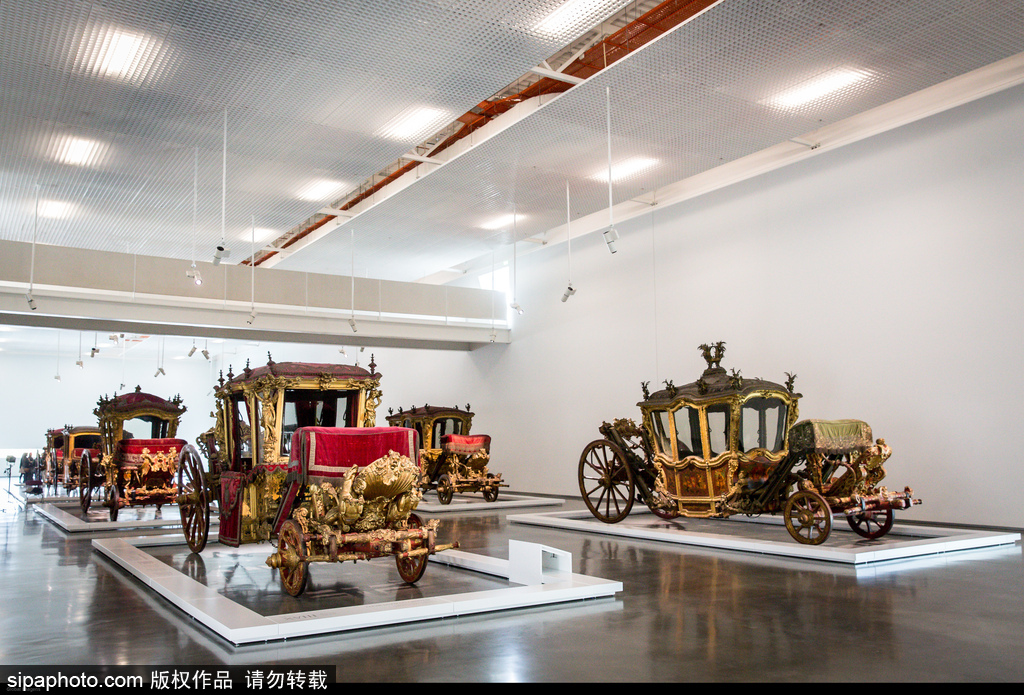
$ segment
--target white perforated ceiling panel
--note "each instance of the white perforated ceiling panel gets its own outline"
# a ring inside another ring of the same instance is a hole
[[[394,139],[380,135],[418,107],[433,108],[451,120],[505,87],[627,3],[606,1],[556,36],[540,32],[537,23],[563,2],[382,1],[372,2],[58,2],[54,0],[6,0],[0,4],[0,238],[31,240],[35,182],[41,182],[41,199],[66,206],[49,208],[39,231],[40,242],[186,258],[192,254],[193,148],[199,147],[199,250],[204,259],[220,236],[222,118],[228,109],[228,238],[237,259],[248,255],[249,224],[283,234],[411,149],[420,135]],[[613,159],[647,158],[648,164],[613,186],[617,203],[1024,51],[1024,3],[1014,0],[866,0],[854,3],[793,0],[725,0],[544,106],[536,113],[354,219],[358,274],[408,281],[489,253],[510,242],[509,229],[487,230],[480,225],[517,207],[520,235],[537,234],[564,222],[565,180],[569,180],[576,214],[589,214],[607,207],[607,184],[591,177],[606,170],[605,87],[612,93]],[[346,226],[278,264],[280,268],[349,273],[350,226]],[[795,89],[811,88],[823,76],[847,81],[847,85],[802,106],[779,105]],[[318,181],[326,187],[315,202],[299,197]]]

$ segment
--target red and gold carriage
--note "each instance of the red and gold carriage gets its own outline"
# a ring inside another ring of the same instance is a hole
[[[91,458],[98,460],[102,452],[102,434],[97,426],[65,426],[64,428],[48,430],[46,434],[46,483],[55,488],[59,485],[68,490],[77,490],[79,486],[79,463],[83,455],[88,452]]]
[[[370,371],[356,366],[300,363],[277,363],[270,359],[266,366],[221,377],[217,390],[216,425],[199,441],[210,462],[207,470],[194,446],[185,447],[179,462],[179,504],[186,541],[193,552],[201,552],[208,541],[211,502],[218,502],[220,544],[230,546],[277,539],[277,551],[266,560],[268,565],[279,570],[286,590],[295,597],[305,590],[309,562],[340,562],[394,555],[401,578],[410,584],[421,578],[430,554],[456,546],[436,544],[437,519],[424,522],[413,512],[420,499],[417,432],[409,428],[373,427],[381,395],[376,367],[371,359]]]
[[[486,501],[491,502],[497,500],[500,487],[509,487],[502,480],[502,475],[488,472],[491,438],[487,435],[470,435],[470,429],[474,414],[467,403],[466,409],[426,405],[405,410],[401,408],[397,413],[389,410],[388,422],[392,425],[413,428],[418,432],[423,443],[420,453],[421,478],[420,485],[423,490],[436,490],[440,503],[448,505],[455,493],[481,492]]]
[[[79,465],[79,490],[82,510],[86,512],[90,509],[95,488],[102,491],[102,505],[109,508],[111,521],[117,521],[119,508],[154,505],[159,509],[165,504],[173,504],[177,496],[175,478],[177,461],[187,441],[175,438],[181,415],[186,411],[179,395],[169,400],[141,391],[137,386],[134,392],[112,397],[101,397],[94,412],[98,416],[102,450],[98,459],[89,448],[83,451]]]
[[[894,492],[878,485],[886,474],[882,466],[892,453],[883,439],[873,440],[870,426],[861,420],[807,420],[797,423],[799,394],[793,390],[795,376],[791,374],[784,385],[731,373],[720,366],[725,343],[701,346],[708,367],[697,381],[679,387],[667,380],[665,389],[652,394],[643,382],[642,426],[626,418],[603,424],[599,429],[604,438],[586,445],[579,462],[579,486],[586,506],[599,520],[613,524],[627,517],[636,498],[664,519],[680,516],[722,518],[737,514],[782,513],[789,535],[802,544],[824,543],[831,532],[833,516],[844,516],[855,533],[871,540],[883,536],[893,527],[894,511],[920,504],[910,488]]]

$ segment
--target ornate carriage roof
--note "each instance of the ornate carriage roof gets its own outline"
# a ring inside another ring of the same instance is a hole
[[[439,416],[468,417],[474,416],[474,413],[470,411],[470,405],[467,404],[465,410],[456,407],[436,406],[426,404],[423,406],[415,406],[408,409],[399,408],[397,412],[389,409],[388,422],[392,424],[398,423],[407,418],[413,420],[426,420],[435,418]]]
[[[94,412],[101,420],[108,419],[129,419],[136,413],[141,413],[157,415],[167,420],[178,419],[186,410],[179,394],[168,400],[141,391],[141,387],[137,386],[134,392],[118,395],[111,397],[104,396],[98,399],[97,406]]]
[[[247,365],[239,375],[233,375],[230,370],[225,381],[221,376],[219,389],[235,387],[267,377],[278,378],[290,378],[313,381],[326,378],[332,380],[370,381],[379,380],[382,375],[376,372],[372,356],[369,371],[358,366],[321,363],[289,362],[281,363],[274,362],[268,353],[268,364],[252,369]]]
[[[705,344],[699,347],[708,365],[700,378],[693,382],[678,386],[666,380],[666,388],[653,393],[648,392],[647,382],[643,382],[644,398],[637,406],[667,406],[682,398],[693,403],[701,403],[725,397],[741,397],[754,392],[763,391],[771,391],[789,394],[793,398],[800,398],[801,394],[794,392],[795,375],[787,373],[788,379],[784,385],[762,379],[743,377],[741,373],[735,370],[730,373],[720,365],[725,349],[723,341],[709,346]]]
[[[85,425],[83,426],[66,426],[64,430],[66,434],[76,435],[83,434],[100,434],[100,429],[94,425]],[[184,406],[182,411],[184,413]]]

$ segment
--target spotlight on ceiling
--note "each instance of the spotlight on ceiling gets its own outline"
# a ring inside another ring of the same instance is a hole
[[[31,293],[27,293],[26,296],[27,303],[31,311],[37,310],[37,306],[33,298]]]
[[[341,355],[346,356],[347,356],[346,350],[345,347],[342,347],[338,350]]]
[[[619,238],[619,234],[613,227],[609,227],[603,234],[604,239],[608,247],[609,251],[613,254],[617,251],[615,243]]]
[[[511,308],[516,311],[519,315],[523,315],[524,314],[524,310],[523,309],[517,302],[514,302],[510,304],[510,308]]]
[[[206,360],[210,360],[210,358],[208,350],[204,348],[201,352],[201,353],[204,357]]]
[[[60,374],[56,374],[53,378],[59,382],[61,381],[61,378]]]
[[[96,347],[92,347],[90,351],[90,357],[93,358],[98,354],[100,348]]]
[[[576,289],[570,284],[568,286],[561,299],[563,303],[567,301],[568,298],[576,293]]]
[[[114,343],[115,345],[119,343],[119,338],[118,334],[114,333],[116,334],[111,334],[107,337],[109,341]],[[125,334],[121,334],[120,337],[123,338]]]
[[[348,322],[353,332],[357,332],[357,327],[354,318],[349,318]]]
[[[253,309],[250,314],[247,320],[247,323],[251,325],[254,321],[255,320],[257,315],[255,311]]]
[[[492,328],[492,330],[489,336],[490,343],[494,343],[496,339],[496,333]]]
[[[202,285],[203,281],[199,270],[193,265],[190,269],[186,270],[185,274],[187,278],[192,279],[197,286]]]
[[[195,353],[197,349],[195,345],[193,345],[187,355],[189,357],[190,357],[195,354]]]
[[[231,251],[227,249],[222,243],[216,247],[215,252],[213,258],[213,263],[215,266],[220,264],[222,259],[230,257]]]
[[[80,359],[75,362],[76,366],[77,366],[84,369],[84,362]]]

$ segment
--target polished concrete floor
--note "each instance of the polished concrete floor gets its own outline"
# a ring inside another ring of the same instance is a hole
[[[469,552],[506,558],[508,538],[541,543],[572,552],[575,572],[622,581],[625,590],[613,598],[240,647],[234,647],[200,626],[91,549],[91,539],[113,534],[69,534],[0,491],[0,664],[272,665],[307,664],[335,666],[339,681],[874,681],[1024,681],[1024,555],[1020,544],[888,563],[865,569],[741,553],[690,548],[508,523],[506,516],[523,510],[439,514],[443,534],[453,534]],[[282,598],[269,568],[234,569],[220,560],[214,544],[198,563],[170,552],[163,560],[224,587],[225,592],[279,608]],[[365,589],[332,576],[344,568],[315,568],[308,602],[340,588],[340,600],[417,591],[401,584],[391,562]],[[580,502],[567,500],[562,509],[580,508]]]

